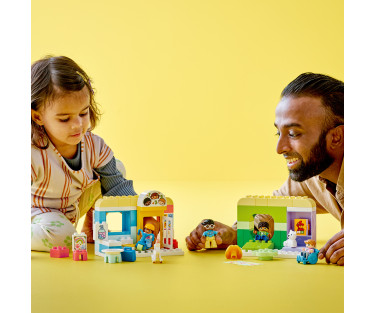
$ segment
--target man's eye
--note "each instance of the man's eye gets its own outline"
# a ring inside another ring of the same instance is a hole
[[[298,137],[300,134],[299,133],[291,132],[290,134],[289,132],[289,137],[294,138]]]

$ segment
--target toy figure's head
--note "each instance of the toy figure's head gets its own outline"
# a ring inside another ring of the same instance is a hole
[[[206,230],[213,230],[215,227],[214,221],[211,219],[205,219],[201,224],[203,225]]]
[[[159,198],[159,194],[157,193],[152,193],[151,195],[151,199],[158,199]]]
[[[287,236],[288,239],[295,240],[297,236],[296,232],[291,230],[290,230],[288,235]]]
[[[258,225],[258,227],[259,231],[263,231],[268,232],[269,230],[269,224],[266,222],[260,222]]]
[[[165,205],[166,204],[166,200],[164,198],[160,198],[158,202],[159,202],[160,205]]]
[[[151,199],[149,198],[145,198],[143,202],[145,206],[149,206],[151,203]]]
[[[306,244],[306,247],[311,248],[315,248],[316,244],[315,240],[309,239],[311,240],[307,240],[303,242]]]
[[[274,220],[272,216],[268,214],[257,214],[253,216],[254,230],[255,235],[258,231],[262,231],[270,233],[269,234],[270,238],[272,238],[274,234]]]
[[[154,233],[155,229],[154,225],[150,224],[146,224],[144,227],[144,232],[149,234]]]

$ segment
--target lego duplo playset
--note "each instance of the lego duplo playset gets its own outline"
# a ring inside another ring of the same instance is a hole
[[[123,249],[128,246],[136,250],[136,257],[144,257],[151,256],[154,248],[154,226],[145,222],[144,219],[151,217],[155,219],[159,224],[159,237],[160,252],[162,256],[173,255],[182,255],[185,253],[177,247],[177,242],[174,238],[174,210],[173,201],[158,191],[152,190],[143,192],[138,196],[120,196],[104,197],[96,201],[93,222],[94,228],[95,254],[99,256],[105,256],[105,252],[111,249]],[[114,213],[120,213],[121,217],[121,230],[117,231],[112,231],[107,219],[108,215]]]
[[[253,256],[254,250],[265,249],[281,250],[278,255],[286,255],[286,257],[295,257],[305,246],[304,240],[316,240],[316,205],[314,201],[307,197],[259,196],[248,196],[239,200],[237,206],[237,244],[244,250],[243,256]]]

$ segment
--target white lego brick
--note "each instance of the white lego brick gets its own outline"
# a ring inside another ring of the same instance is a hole
[[[300,252],[298,251],[288,251],[278,250],[278,257],[281,258],[289,258],[296,259]]]
[[[277,231],[287,231],[287,224],[285,223],[274,223],[274,230]]]
[[[126,211],[135,211],[138,209],[134,206],[122,207],[97,207],[96,205],[95,210],[96,211],[104,211],[109,212]]]
[[[301,207],[287,207],[287,212],[316,212],[316,207],[311,208],[303,207],[305,208]]]
[[[253,230],[253,221],[252,223],[248,221],[238,221],[237,224],[237,229],[243,229],[248,230],[252,228]]]
[[[286,251],[275,249],[272,251],[276,251],[278,254],[277,258],[287,258],[296,259],[297,255],[301,252],[297,251],[293,252],[294,251]],[[256,252],[258,251],[256,250],[242,250],[242,252],[243,256],[248,257],[257,257]]]

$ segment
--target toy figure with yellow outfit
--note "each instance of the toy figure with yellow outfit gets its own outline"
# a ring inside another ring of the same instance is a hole
[[[211,248],[217,248],[215,237],[218,233],[217,231],[214,231],[215,225],[213,220],[211,219],[205,219],[202,223],[202,224],[206,230],[202,235],[202,237],[205,237],[205,247],[206,249]]]

